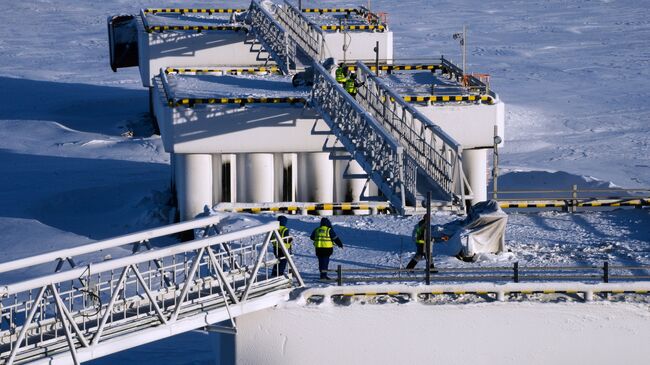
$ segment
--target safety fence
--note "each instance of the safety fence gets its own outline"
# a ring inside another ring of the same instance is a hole
[[[318,13],[322,14],[327,13],[349,13],[360,14],[362,10],[358,8],[304,8],[303,7],[302,12],[309,13]]]
[[[558,282],[530,283],[465,283],[421,285],[415,286],[404,284],[359,285],[349,286],[333,286],[314,288],[310,288],[301,292],[297,302],[302,305],[310,305],[328,303],[337,303],[348,304],[348,300],[361,297],[378,299],[384,297],[377,303],[383,303],[387,301],[387,296],[413,302],[430,300],[440,296],[451,296],[457,299],[470,296],[479,297],[485,301],[504,301],[508,300],[519,301],[524,299],[536,300],[540,297],[551,295],[561,295],[570,300],[589,302],[594,300],[598,297],[604,300],[622,296],[622,300],[626,301],[627,296],[647,296],[650,292],[650,281],[637,282],[605,283]],[[444,303],[451,302],[447,299]]]
[[[189,13],[214,14],[229,13],[239,13],[247,11],[249,9],[239,8],[147,8],[143,10],[145,14],[170,13],[176,13],[180,14]]]
[[[650,206],[650,199],[647,195],[650,191],[650,189],[640,188],[579,189],[577,185],[573,185],[571,189],[525,190],[499,190],[491,194],[492,199],[497,200],[502,208],[517,208],[521,209],[530,208],[544,209],[553,208],[558,208],[564,211],[575,212],[580,208],[634,207],[639,208]]]
[[[279,262],[269,251],[271,240],[281,241],[277,221],[233,232],[209,236],[211,230],[206,228],[203,236],[193,240],[124,257],[87,265],[44,276],[4,285],[0,289],[2,320],[0,324],[0,361],[5,364],[60,360],[77,364],[90,359],[221,321],[249,312],[274,305],[278,299],[261,304],[265,295],[303,284],[302,279],[284,245],[278,245],[284,253],[291,271],[289,275],[277,277],[270,272]],[[70,252],[57,252],[25,259],[20,267],[10,263],[12,270],[24,269],[53,256],[65,257]],[[151,232],[143,232],[129,237],[91,245],[95,251],[100,247],[113,247],[135,239],[145,239]],[[192,221],[191,224],[162,228],[167,233],[198,224]],[[214,217],[199,222],[216,222]],[[89,251],[84,247],[73,250]]]
[[[219,203],[213,209],[217,211],[243,213],[263,213],[267,212],[274,213],[301,214],[308,214],[323,211],[334,211],[344,213],[367,214],[387,214],[391,212],[390,206],[385,203],[267,203],[257,204],[239,203],[235,204],[231,203]]]
[[[233,25],[154,25],[146,28],[146,32],[153,32],[176,31],[194,31],[198,32],[207,31],[232,31],[237,32],[239,31],[248,32],[248,28],[243,26]]]
[[[183,106],[191,107],[195,105],[204,104],[229,104],[243,106],[247,104],[307,104],[307,97],[245,97],[225,98],[221,97],[207,98],[176,98],[170,87],[168,76],[169,73],[165,70],[161,69],[159,75],[162,83],[163,89],[168,106],[172,107]]]
[[[281,71],[278,67],[274,66],[270,66],[266,67],[256,67],[234,68],[166,68],[165,71],[166,74],[174,73],[179,74],[216,74],[220,75],[225,74],[235,75],[244,74],[258,74],[275,73],[273,74],[281,73]]]
[[[526,282],[569,281],[610,283],[615,282],[650,281],[650,266],[637,266],[611,265],[606,260],[602,266],[520,266],[517,261],[511,266],[489,267],[431,268],[429,277],[431,282],[447,283],[466,282],[494,282],[498,283],[511,282],[517,283]],[[336,278],[328,281],[335,283],[340,286],[346,283],[391,282],[427,282],[427,269],[405,269],[401,268],[387,269],[378,269],[344,268],[339,264],[336,270],[328,270],[327,273],[336,273]]]
[[[319,29],[330,31],[367,31],[367,30],[384,32],[387,28],[383,25],[321,25]]]

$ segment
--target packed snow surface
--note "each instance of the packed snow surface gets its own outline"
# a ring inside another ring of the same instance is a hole
[[[200,13],[197,14],[191,13],[186,14],[172,13],[160,14],[145,14],[149,27],[158,26],[216,26],[237,25],[230,22],[230,14],[216,13],[211,15]]]
[[[169,74],[168,78],[172,93],[175,98],[242,98],[251,97],[260,98],[265,97],[269,98],[274,97],[301,97],[305,98],[308,96],[310,89],[306,87],[293,87],[291,80],[292,76],[276,75],[240,75],[236,76],[226,75],[221,76],[209,75],[177,75]]]
[[[459,83],[428,71],[396,71],[389,74],[382,74],[381,79],[390,87],[401,95],[405,96],[428,95],[462,95],[467,94],[466,88],[461,87]]]
[[[167,224],[169,220],[169,159],[158,136],[152,134],[147,113],[148,97],[136,68],[110,72],[105,21],[108,15],[138,12],[141,7],[248,7],[249,1],[209,2],[121,0],[97,2],[39,1],[12,2],[0,15],[0,133],[0,153],[0,262]],[[468,24],[468,71],[491,74],[491,86],[506,104],[506,147],[500,151],[502,175],[498,186],[512,189],[590,187],[646,187],[650,185],[649,120],[650,30],[647,1],[574,1],[552,0],[541,2],[506,0],[498,3],[469,1],[374,0],[372,10],[388,11],[390,28],[394,33],[395,55],[414,61],[443,55],[460,63],[460,46],[451,36]],[[647,210],[616,210],[573,214],[555,212],[511,213],[506,238],[512,253],[485,260],[481,266],[516,260],[529,265],[594,264],[607,260],[628,264],[648,264],[650,260],[650,224]],[[335,251],[332,264],[354,267],[396,267],[408,260],[414,249],[409,237],[417,218],[334,216],[334,228],[342,237],[346,248]],[[96,363],[211,363],[215,358],[206,335],[192,333],[101,359]],[[288,226],[297,237],[296,258],[308,281],[314,282],[316,262],[308,236],[317,223],[316,217],[292,217]],[[305,7],[357,7],[360,3],[348,1],[302,1]],[[450,258],[435,258],[438,265],[460,266],[467,265]],[[251,225],[274,217],[243,217]],[[436,221],[449,221],[455,217],[436,213]],[[17,273],[2,277],[2,282],[20,279]]]

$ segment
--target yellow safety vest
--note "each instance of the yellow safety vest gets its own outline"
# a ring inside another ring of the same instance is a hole
[[[333,248],[333,242],[330,237],[330,233],[331,227],[321,226],[316,229],[314,244],[315,248]]]
[[[424,245],[425,243],[425,237],[424,239],[425,233],[425,229],[424,225],[420,226],[419,226],[416,231],[416,244],[420,245]]]
[[[337,82],[342,84],[346,82],[346,78],[342,67],[338,67],[335,73],[336,80]]]
[[[280,236],[283,240],[286,248],[289,249],[291,248],[292,244],[285,239],[288,228],[284,226],[280,226],[278,230]],[[278,243],[277,241],[274,237],[271,241],[272,244],[275,249],[278,249]]]
[[[347,79],[345,83],[345,88],[348,93],[352,94],[356,94],[357,92],[357,88],[355,85],[355,80],[349,79]]]

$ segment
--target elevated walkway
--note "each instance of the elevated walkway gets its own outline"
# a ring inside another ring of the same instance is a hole
[[[180,333],[200,328],[245,314],[274,306],[288,295],[288,288],[304,285],[291,257],[287,254],[291,276],[271,277],[271,269],[278,262],[268,249],[271,239],[280,239],[277,222],[210,237],[219,218],[211,217],[95,243],[77,248],[48,253],[0,265],[0,272],[19,270],[58,260],[73,263],[73,256],[103,257],[102,250],[133,244],[133,255],[100,262],[90,262],[84,266],[5,285],[0,288],[2,319],[0,330],[0,364],[30,364],[79,363]],[[150,247],[149,239],[202,227],[203,237],[167,247],[138,252],[140,247]]]

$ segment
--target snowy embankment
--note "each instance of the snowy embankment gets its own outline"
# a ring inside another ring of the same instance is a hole
[[[145,7],[247,7],[248,1],[219,2],[143,1],[69,2],[54,0],[14,2],[0,14],[0,139],[0,261],[4,261],[165,224],[168,220],[169,163],[158,136],[152,135],[147,117],[147,92],[141,86],[137,69],[109,71],[105,18],[109,14],[134,13]],[[560,1],[532,2],[510,1],[498,3],[467,1],[375,0],[372,7],[387,11],[395,39],[395,54],[403,58],[432,58],[441,54],[460,61],[459,48],[450,35],[469,25],[469,71],[491,73],[492,86],[507,104],[506,145],[501,152],[501,167],[513,173],[502,176],[499,187],[512,189],[588,187],[611,185],[626,187],[650,186],[650,177],[648,79],[650,25],[646,1]],[[458,353],[444,363],[488,361],[495,356],[515,362],[542,362],[549,349],[549,336],[540,331],[529,333],[527,329],[552,325],[564,331],[553,343],[577,345],[575,351],[563,351],[561,362],[581,362],[579,356],[594,328],[609,327],[607,345],[588,348],[604,362],[614,362],[630,352],[616,351],[623,345],[645,347],[635,342],[649,335],[627,324],[647,322],[647,308],[617,304],[518,304],[513,312],[510,305],[490,303],[447,307],[408,306],[381,317],[396,323],[393,335],[372,337],[385,360],[391,358],[395,335],[408,342],[414,328],[433,329],[423,335]],[[552,212],[511,214],[506,238],[513,254],[504,258],[532,265],[591,264],[606,260],[628,264],[650,264],[650,220],[647,209],[572,214]],[[405,264],[413,250],[409,235],[418,218],[386,217],[334,217],[334,225],[347,247],[335,253],[332,263],[352,267],[393,267]],[[215,359],[207,336],[194,333],[111,356],[97,363],[209,363]],[[382,333],[371,329],[378,308],[359,305],[351,308],[309,309],[326,326],[333,317],[359,325],[345,329],[358,338]],[[307,279],[315,279],[316,265],[308,235],[317,224],[316,217],[295,217],[288,223],[297,238],[296,258]],[[484,333],[485,342],[464,342],[476,319],[497,332]],[[358,6],[354,1],[303,2],[304,6]],[[514,356],[504,342],[529,351],[526,358]],[[461,266],[470,264],[437,259],[438,265]],[[436,213],[435,221],[444,222],[455,217]],[[246,217],[250,224],[273,217]],[[449,322],[436,316],[441,310],[449,314]],[[579,307],[583,314],[565,313]],[[468,347],[477,358],[466,358]],[[454,330],[458,337],[442,335]],[[470,319],[459,326],[457,318]]]

